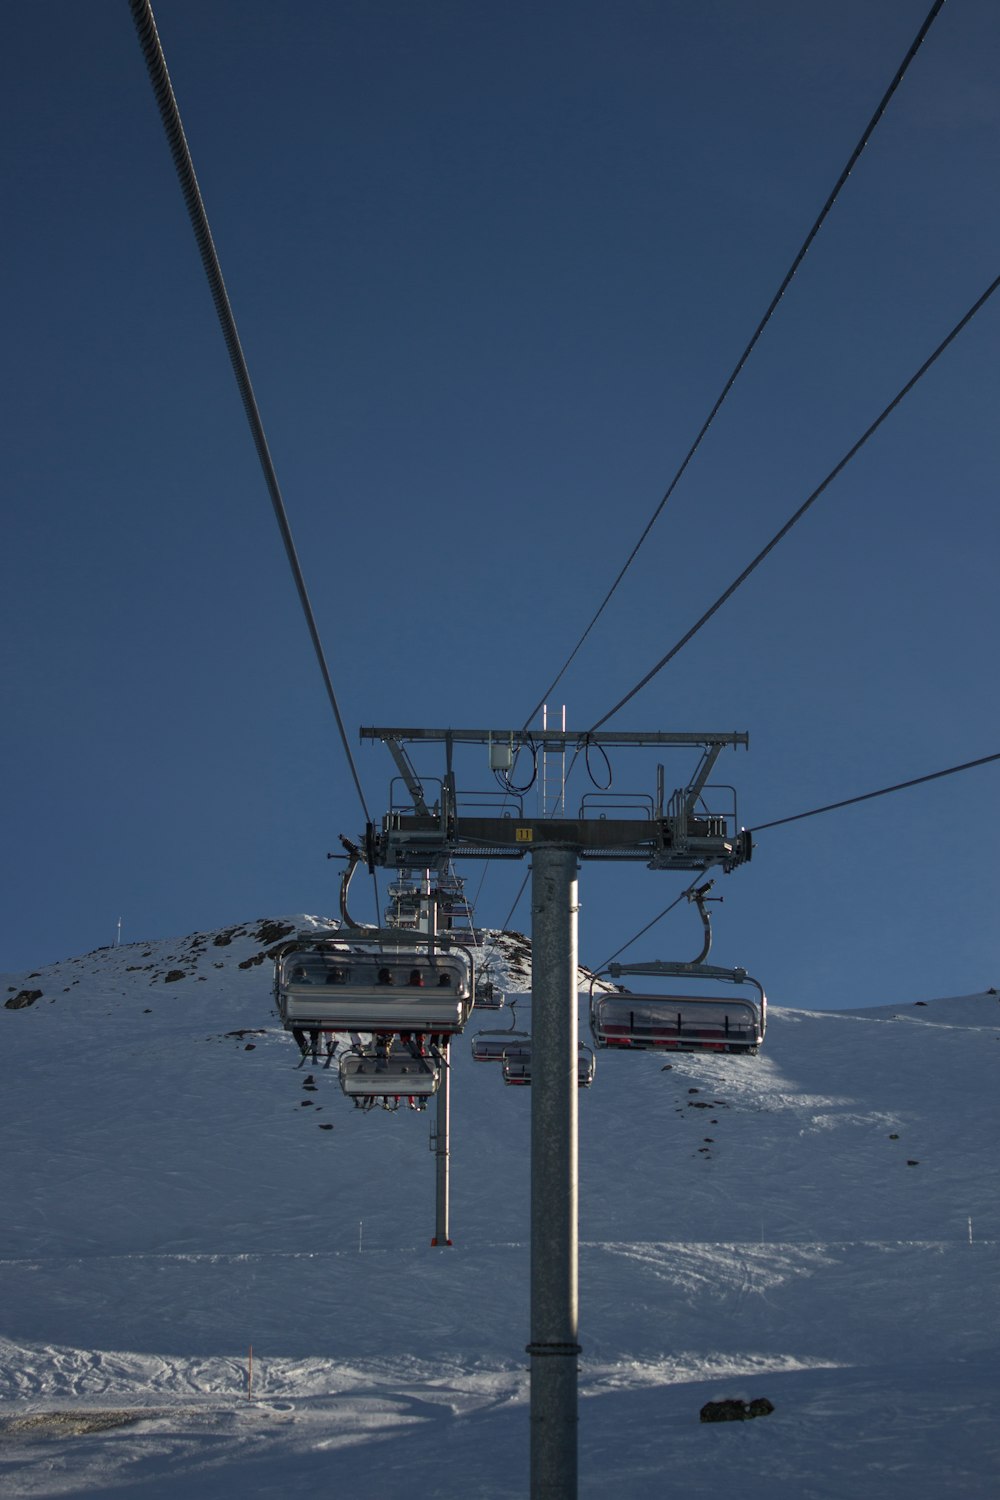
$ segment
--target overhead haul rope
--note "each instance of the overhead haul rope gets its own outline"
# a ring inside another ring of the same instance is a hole
[[[701,871],[690,884],[673,901],[631,938],[612,954],[594,972],[599,975],[605,972],[613,960],[633,944],[694,891],[699,882],[704,880],[706,871]]]
[[[884,113],[889,103],[945,1],[935,1],[874,113],[863,132],[817,218],[796,255],[747,345],[635,545],[594,615],[555,677],[525,721],[525,729],[562,678],[610,601],[667,503],[743,369],[760,337],[789,286]]]
[[[869,800],[994,762],[1000,761],[1000,751],[962,764],[895,784],[884,788],[787,817],[756,825],[749,831],[754,834],[790,823]],[[689,887],[606,960],[596,972],[602,973],[614,959],[634,943],[680,903],[703,877],[703,871]]]
[[[530,866],[525,874],[509,911],[491,946],[482,961],[482,967],[484,971],[488,966],[493,955],[499,945],[500,939],[508,931],[508,925],[512,919],[525,891],[531,872]]]
[[[846,799],[811,810],[757,825],[750,832],[756,833],[889,794],[1000,760],[999,752],[978,759],[896,784],[858,796]]]
[[[805,514],[867,442],[1000,286],[1000,277],[996,277],[984,292],[830,472],[750,563],[698,620],[637,684],[591,727],[591,733],[603,725],[651,681],[705,625]]]
[[[222,273],[149,0],[129,0],[130,6],[170,149],[251,431],[319,666],[366,822],[371,821],[292,536],[289,521],[268,446]]]

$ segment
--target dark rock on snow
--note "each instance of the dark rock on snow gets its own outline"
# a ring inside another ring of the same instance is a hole
[[[756,1398],[748,1402],[738,1399],[729,1399],[707,1403],[701,1408],[700,1421],[707,1422],[742,1421],[772,1413],[775,1408],[767,1398]]]
[[[4,1002],[5,1008],[16,1010],[29,1007],[44,995],[42,990],[33,990],[23,989]]]

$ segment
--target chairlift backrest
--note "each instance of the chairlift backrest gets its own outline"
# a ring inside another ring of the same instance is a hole
[[[357,1098],[429,1097],[436,1092],[440,1084],[441,1072],[437,1061],[415,1056],[408,1049],[397,1044],[392,1047],[387,1058],[374,1054],[345,1054],[340,1060],[340,1084],[345,1095]]]
[[[519,1044],[526,1044],[530,1049],[530,1033],[511,1029],[504,1030],[486,1030],[478,1032],[472,1038],[471,1051],[473,1060],[484,1062],[502,1062],[506,1051],[515,1049]]]
[[[279,986],[344,987],[353,990],[395,988],[449,988],[462,998],[468,998],[470,991],[469,961],[463,951],[455,949],[431,954],[418,951],[368,954],[314,951],[292,951],[279,958]]]
[[[526,1042],[519,1042],[505,1049],[502,1058],[504,1083],[513,1086],[530,1086],[532,1079],[532,1065],[530,1037]],[[577,1081],[578,1087],[590,1087],[595,1076],[596,1062],[593,1051],[585,1044],[581,1043],[578,1048]]]
[[[505,1050],[502,1056],[502,1072],[503,1080],[506,1085],[521,1086],[531,1086],[531,1052],[530,1041],[526,1044],[514,1045]]]
[[[496,986],[492,980],[486,979],[480,979],[476,984],[475,1004],[478,1009],[499,1010],[504,1008],[506,1000],[504,992]]]
[[[462,1030],[472,1008],[473,974],[471,957],[462,948],[362,952],[310,945],[289,950],[276,961],[276,999],[285,1028],[315,1026],[336,1030],[376,1030],[452,1034]]]
[[[698,961],[692,963],[656,962],[630,965],[610,964],[608,971],[614,979],[622,975],[641,975],[667,981],[722,983],[753,988],[756,993],[752,998],[699,994],[636,993],[623,989],[613,992],[597,991],[598,976],[591,980],[590,1024],[597,1047],[704,1052],[755,1053],[763,1041],[766,1028],[767,1001],[762,985],[743,968],[726,968]]]
[[[763,1008],[750,999],[672,994],[649,995],[625,991],[612,994],[593,994],[591,1002],[591,1028],[596,1046],[645,1050],[720,1051],[739,1052],[756,1051],[764,1036]]]

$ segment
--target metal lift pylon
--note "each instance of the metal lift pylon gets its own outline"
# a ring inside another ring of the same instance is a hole
[[[450,1228],[450,1042],[446,1037],[440,1047],[441,1063],[441,1079],[437,1091],[437,1115],[431,1138],[431,1149],[435,1158],[435,1229],[431,1244],[435,1247],[451,1247]],[[341,878],[340,905],[345,931],[360,930],[348,913],[347,898],[352,877],[362,858],[360,847],[342,835],[341,840],[350,861]],[[426,811],[422,789],[404,753],[396,756],[397,764],[405,765],[407,785],[417,805]],[[430,906],[430,930],[427,935],[432,948],[437,932],[436,899],[432,899]]]
[[[577,1500],[578,1310],[578,1111],[577,872],[581,859],[643,861],[649,868],[702,872],[718,865],[727,873],[751,858],[752,837],[736,825],[734,793],[732,812],[709,812],[705,807],[708,778],[723,747],[748,746],[747,734],[576,732],[544,728],[540,731],[362,728],[361,740],[382,741],[390,748],[410,799],[404,806],[393,795],[380,831],[369,828],[369,861],[393,868],[436,866],[459,857],[502,859],[532,857],[532,968],[531,1315],[529,1353],[531,1357],[531,1500]],[[510,747],[530,745],[534,753],[560,752],[583,745],[700,747],[702,755],[694,776],[666,800],[661,766],[654,796],[614,807],[585,799],[576,817],[528,817],[516,793],[508,792],[492,816],[483,813],[483,795],[472,795],[465,811],[452,768],[456,745]],[[427,800],[428,778],[418,778],[402,747],[407,743],[444,744],[447,764],[432,805]]]
[[[540,844],[532,852],[531,1302],[530,1307],[530,1451],[531,1495],[536,1500],[573,1500],[577,1493],[578,1313],[578,1155],[577,854],[571,847]]]

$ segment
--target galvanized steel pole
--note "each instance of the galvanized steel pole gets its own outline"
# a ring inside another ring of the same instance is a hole
[[[537,846],[532,852],[531,1235],[531,1425],[531,1500],[575,1500],[577,1493],[578,1276],[577,991],[577,853],[573,848]]]
[[[437,1096],[437,1117],[434,1141],[436,1164],[436,1214],[435,1235],[431,1245],[438,1246],[451,1246],[449,1217],[450,1183],[450,1047],[447,1041],[443,1045],[442,1075]]]

